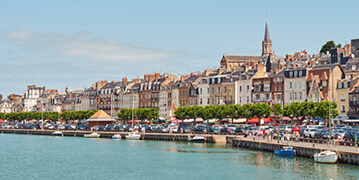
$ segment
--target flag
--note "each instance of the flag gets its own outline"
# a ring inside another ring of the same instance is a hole
[[[177,111],[177,108],[175,104],[173,102],[172,105],[172,109],[175,111]]]

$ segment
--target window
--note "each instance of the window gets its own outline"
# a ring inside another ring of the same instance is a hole
[[[220,98],[217,98],[217,104],[220,104]]]
[[[249,101],[249,96],[247,96],[247,104]]]
[[[264,84],[264,89],[262,90],[266,91],[270,91],[270,84]]]
[[[239,102],[242,102],[241,97],[239,98]]]
[[[282,88],[280,83],[278,86],[278,91],[281,91]]]
[[[299,75],[301,78],[302,74],[302,71],[299,71]]]
[[[224,93],[228,92],[227,91],[227,87],[224,88]]]
[[[233,87],[230,87],[230,93],[234,92],[233,91]]]
[[[240,93],[242,90],[242,86],[240,86],[239,89]]]
[[[341,94],[341,101],[345,101],[345,94]]]
[[[289,82],[289,85],[291,89],[292,87],[292,82]]]
[[[274,91],[277,91],[277,85],[274,86]]]
[[[260,90],[260,85],[254,85],[254,92],[259,92]]]
[[[289,75],[290,78],[293,77],[293,72],[290,72]]]
[[[279,102],[281,101],[281,95],[276,95],[276,101]]]
[[[209,92],[209,88],[207,88],[207,92],[209,95],[210,90]]]
[[[261,95],[257,94],[256,93],[255,98],[256,96],[255,101],[260,101],[260,96]]]
[[[327,81],[325,80],[323,81],[322,82],[322,87],[326,87],[327,85]]]
[[[247,92],[248,92],[250,88],[249,89],[249,85],[247,85]]]
[[[295,100],[297,100],[297,92],[294,93],[295,96]]]
[[[212,98],[212,104],[214,104],[214,98]]]
[[[338,83],[338,88],[341,89],[342,87],[342,83]]]
[[[207,104],[210,104],[210,100],[211,99],[207,98]]]
[[[297,88],[297,84],[298,83],[294,82],[294,88]]]
[[[212,94],[216,93],[214,92],[214,88],[212,88]]]
[[[265,94],[266,101],[269,101],[270,97],[269,99],[269,94]]]
[[[221,93],[221,87],[218,87],[217,89],[217,93]]]
[[[344,88],[348,88],[348,83],[346,81],[344,84]]]
[[[302,87],[302,82],[298,82],[299,89],[303,88]],[[300,70],[300,72],[301,72],[301,71]]]
[[[342,111],[340,112],[344,113],[345,111],[345,105],[342,105]]]
[[[202,88],[200,88],[200,94],[202,94]]]
[[[302,92],[299,92],[300,101],[302,98]]]
[[[202,106],[202,98],[200,98],[200,103]]]

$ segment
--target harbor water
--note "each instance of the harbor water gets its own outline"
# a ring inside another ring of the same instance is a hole
[[[359,166],[342,164],[315,164],[311,158],[293,158],[277,157],[273,153],[256,151],[231,147],[226,145],[210,144],[199,144],[183,142],[151,141],[133,141],[106,139],[90,139],[70,137],[59,137],[28,135],[0,134],[0,179],[102,179],[221,179],[359,179]]]

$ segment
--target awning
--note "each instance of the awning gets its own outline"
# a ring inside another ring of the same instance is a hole
[[[246,119],[245,118],[241,118],[239,119],[235,119],[234,118],[233,123],[245,123],[246,121]]]
[[[346,120],[343,120],[343,122],[349,122],[350,123],[355,122],[359,122],[359,119],[350,119]]]
[[[117,121],[115,119],[111,118],[89,118],[91,119],[87,119],[86,122],[100,122],[103,121],[101,122],[113,121]]]
[[[287,121],[291,121],[291,118],[289,117],[283,117],[282,120]],[[295,121],[298,119],[295,117],[292,119]],[[303,117],[299,117],[299,120],[303,119],[301,118]]]
[[[259,119],[256,117],[253,118],[249,120],[248,119],[248,123],[259,123]],[[262,117],[261,120],[265,121],[263,122],[265,123],[270,122],[270,118],[266,118]]]
[[[172,124],[173,123],[177,124],[182,123],[182,120],[176,119],[178,120],[172,120]]]
[[[162,122],[166,121],[166,119],[153,119],[152,122],[157,122],[161,121]]]
[[[211,125],[211,123],[216,123],[217,121],[217,119],[209,119],[208,121]],[[207,121],[208,120],[204,120],[203,123],[207,124]]]

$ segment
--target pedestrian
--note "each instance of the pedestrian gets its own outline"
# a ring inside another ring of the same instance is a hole
[[[291,140],[290,139],[290,134],[287,130],[286,134],[287,136],[287,141]]]
[[[296,136],[296,142],[300,141],[299,140],[299,132],[297,130],[295,134]]]
[[[273,130],[271,131],[270,132],[270,141],[274,140],[273,139],[274,134]]]
[[[266,135],[266,130],[264,128],[262,133],[263,135],[263,139],[265,139]]]
[[[280,134],[281,144],[284,140],[284,136],[282,132],[280,132]]]

